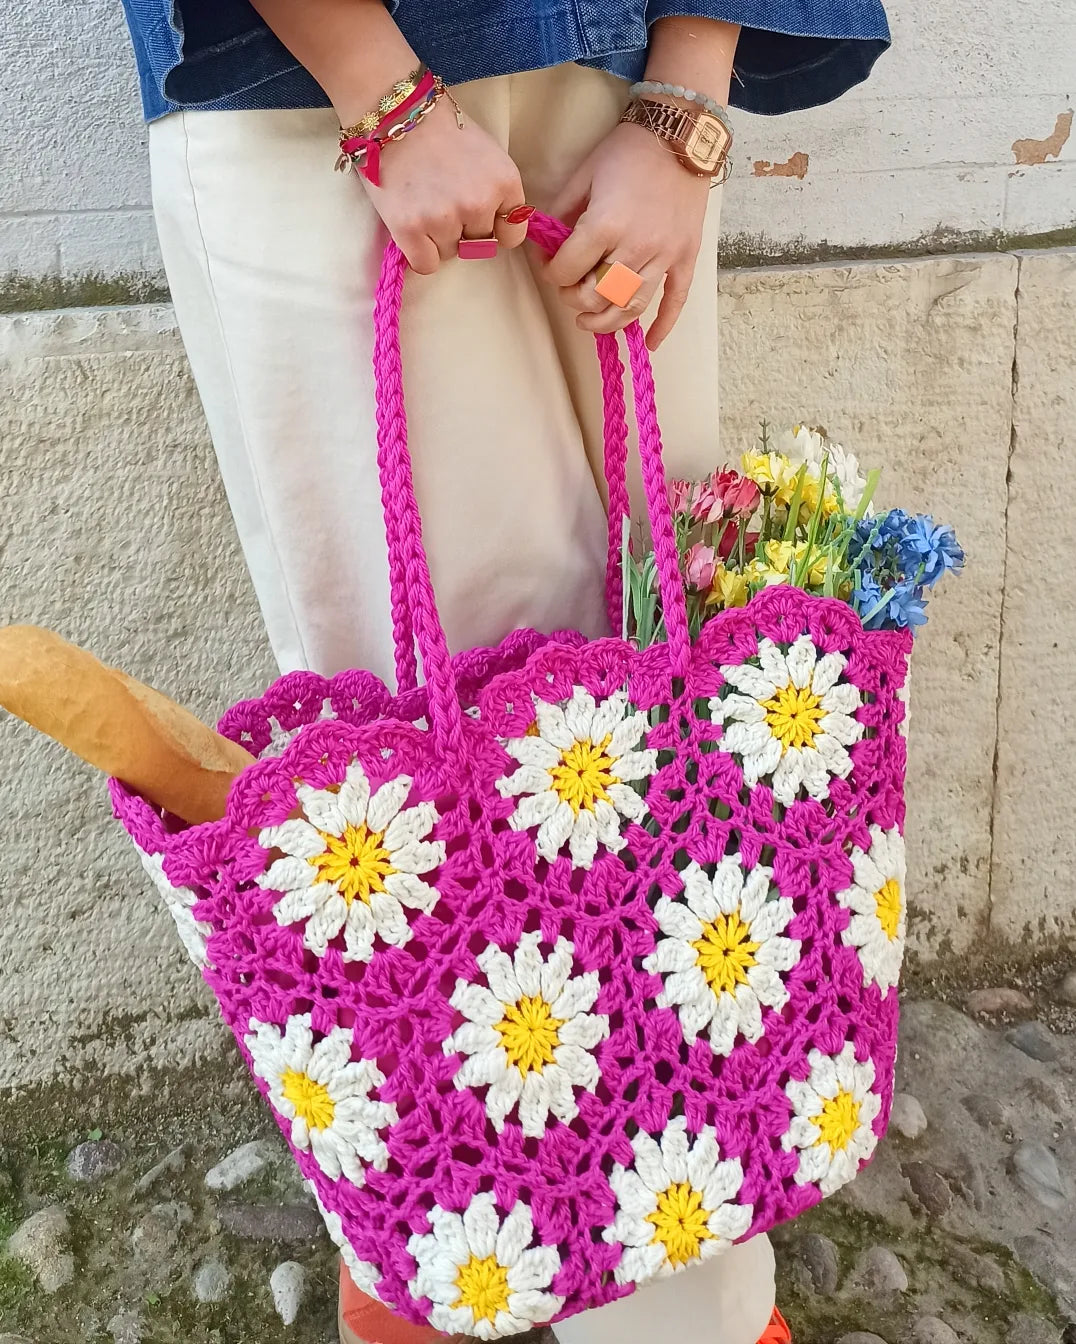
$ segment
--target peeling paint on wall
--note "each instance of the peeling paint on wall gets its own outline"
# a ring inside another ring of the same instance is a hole
[[[1044,139],[1017,139],[1012,146],[1016,164],[1028,166],[1042,164],[1049,158],[1058,158],[1071,133],[1075,112],[1069,110],[1058,114],[1052,134]]]
[[[786,161],[782,163],[773,163],[763,160],[755,161],[753,167],[754,177],[794,177],[801,181],[806,177],[809,164],[809,154],[802,152],[797,152]]]

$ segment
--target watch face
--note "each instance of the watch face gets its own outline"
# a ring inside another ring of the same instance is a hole
[[[718,118],[708,113],[701,113],[697,117],[684,146],[684,153],[701,173],[713,175],[717,173],[730,146],[732,137],[728,127]]]

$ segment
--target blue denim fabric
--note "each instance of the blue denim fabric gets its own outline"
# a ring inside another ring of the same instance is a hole
[[[831,101],[865,78],[890,41],[885,11],[879,0],[597,0],[385,0],[399,25],[421,59],[450,83],[553,66],[573,61],[601,68],[631,81],[643,77],[649,26],[662,17],[688,13],[742,24],[731,104],[762,115],[784,113]],[[324,92],[269,31],[246,0],[123,0],[131,30],[146,117],[151,121],[180,107],[211,109],[301,108],[328,105]]]

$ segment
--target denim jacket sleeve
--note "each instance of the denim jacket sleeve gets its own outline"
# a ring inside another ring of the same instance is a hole
[[[579,61],[633,80],[643,76],[649,27],[665,16],[688,14],[740,23],[742,29],[730,102],[749,111],[764,114],[784,113],[831,101],[865,78],[891,39],[881,0],[620,0],[492,0],[462,5],[456,0],[385,0],[418,55],[451,83]],[[177,108],[269,108],[324,106],[325,93],[269,31],[247,0],[123,0],[132,33],[147,118],[153,119]]]

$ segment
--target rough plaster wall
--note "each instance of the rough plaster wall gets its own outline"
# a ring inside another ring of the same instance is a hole
[[[763,415],[778,426],[798,421],[824,425],[835,438],[885,470],[880,501],[927,509],[954,525],[969,553],[969,570],[933,599],[929,626],[916,655],[913,678],[909,774],[909,872],[914,946],[929,956],[948,945],[966,952],[989,932],[991,817],[997,704],[998,650],[1005,555],[1003,527],[1012,409],[1011,393],[1017,259],[1004,255],[941,258],[900,263],[739,271],[722,276],[722,449],[731,458],[756,435]]]
[[[1024,254],[1020,264],[1015,406],[1007,529],[1009,560],[1005,580],[993,886],[994,927],[1014,939],[1053,937],[1076,932],[1076,880],[1073,875],[1071,804],[1076,788],[1076,704],[1072,692],[1076,653],[1076,584],[1072,564],[1076,553],[1076,514],[1069,504],[1073,476],[1076,415],[1076,252]]]
[[[1076,98],[1076,9],[1069,0],[946,0],[890,0],[895,48],[880,61],[871,80],[832,106],[777,119],[737,115],[736,173],[725,192],[724,225],[728,238],[776,251],[794,244],[838,246],[899,245],[936,233],[1039,233],[1076,226],[1076,136],[1055,129]],[[0,0],[0,275],[13,270],[32,275],[157,271],[159,264],[149,210],[149,192],[133,67],[118,0],[89,0],[62,6],[63,39],[58,39],[54,0]],[[62,118],[62,148],[57,149],[57,95],[78,114]]]
[[[228,701],[260,690],[272,675],[272,666],[170,309],[141,308],[8,317],[0,323],[0,624],[27,622],[49,626],[173,696],[210,720]],[[0,865],[5,934],[0,950],[0,1087],[100,1067],[117,1073],[143,1062],[189,1061],[221,1040],[212,999],[181,956],[171,923],[147,900],[145,875],[110,815],[103,778],[5,715],[0,730]]]

